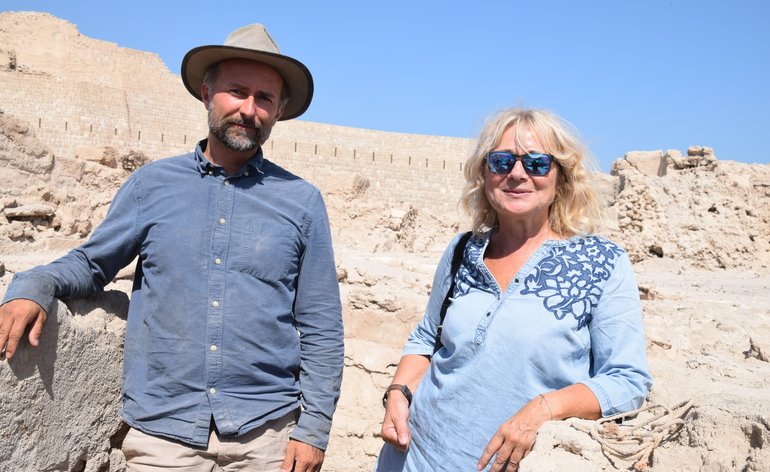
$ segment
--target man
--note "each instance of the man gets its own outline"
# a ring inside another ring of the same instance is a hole
[[[234,31],[222,45],[193,48],[183,59],[182,78],[188,90],[208,109],[209,134],[192,153],[151,163],[134,172],[118,192],[105,219],[84,245],[49,265],[16,274],[0,309],[0,347],[11,360],[25,329],[32,324],[28,341],[36,347],[46,315],[55,309],[55,298],[86,297],[102,289],[122,267],[139,256],[126,330],[122,416],[131,427],[123,446],[129,470],[244,470],[319,471],[322,462],[340,386],[343,364],[343,338],[340,302],[328,220],[322,197],[315,187],[265,159],[262,147],[276,121],[297,117],[308,108],[314,88],[310,72],[301,62],[281,54],[262,25],[254,24]]]

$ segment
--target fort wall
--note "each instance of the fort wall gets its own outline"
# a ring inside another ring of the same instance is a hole
[[[121,153],[140,150],[151,159],[188,152],[206,135],[206,116],[204,106],[186,92],[179,76],[171,73],[156,54],[119,47],[109,42],[91,39],[80,35],[75,25],[44,13],[5,12],[0,18],[0,110],[28,123],[31,133],[60,156],[76,157],[80,147],[114,147]],[[454,208],[462,181],[462,166],[471,148],[471,140],[465,139],[377,131],[293,120],[278,123],[265,147],[266,156],[315,184],[324,192],[349,190],[357,176],[369,179],[367,197],[418,204],[429,198],[439,207]]]

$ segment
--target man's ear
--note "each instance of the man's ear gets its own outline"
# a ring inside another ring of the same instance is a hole
[[[210,90],[207,84],[206,83],[202,83],[200,93],[201,98],[203,103],[208,110],[208,106],[210,99],[210,95],[209,97]]]

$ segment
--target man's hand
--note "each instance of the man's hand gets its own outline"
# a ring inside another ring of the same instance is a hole
[[[409,403],[402,393],[395,391],[391,391],[388,398],[387,407],[381,431],[382,439],[397,449],[405,452],[408,448],[410,441],[410,434],[407,423],[409,415]]]
[[[29,343],[34,347],[38,346],[43,325],[47,317],[45,310],[35,302],[27,299],[17,299],[0,306],[0,359],[6,358],[10,360],[13,356],[28,325],[34,324],[29,334]]]
[[[324,451],[308,444],[290,438],[285,457],[279,472],[319,472],[324,459]]]

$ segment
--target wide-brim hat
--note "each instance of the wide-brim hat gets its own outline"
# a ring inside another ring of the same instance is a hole
[[[182,61],[181,74],[184,85],[195,98],[202,100],[200,92],[204,76],[209,67],[224,60],[238,58],[251,60],[269,65],[281,75],[284,81],[284,87],[288,87],[289,97],[280,120],[296,118],[306,111],[312,99],[314,89],[312,76],[307,67],[298,60],[281,54],[277,45],[262,24],[253,24],[236,29],[228,36],[223,45],[207,45],[194,48],[187,53]]]

